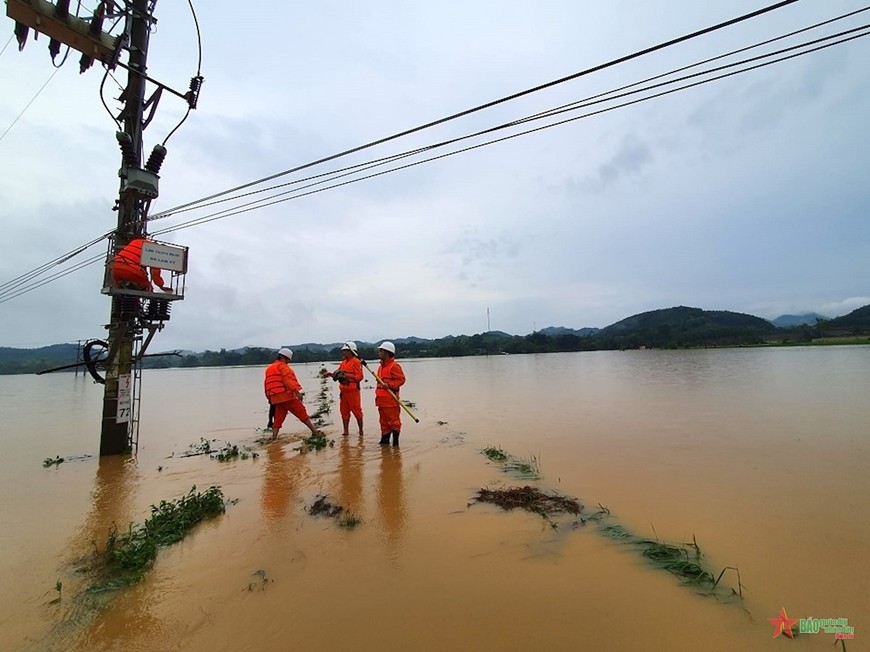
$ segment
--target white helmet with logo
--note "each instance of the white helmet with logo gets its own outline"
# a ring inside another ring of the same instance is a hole
[[[384,341],[379,345],[378,349],[387,351],[395,355],[396,350],[395,346],[392,342],[388,341]]]
[[[341,350],[349,350],[353,352],[353,353],[357,353],[357,346],[355,342],[351,341],[346,341],[341,348]]]

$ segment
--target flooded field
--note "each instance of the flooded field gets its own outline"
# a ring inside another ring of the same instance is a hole
[[[870,370],[870,347],[603,352],[402,361],[408,380],[402,396],[415,404],[419,425],[404,416],[401,448],[380,447],[372,383],[362,385],[367,435],[342,438],[335,385],[328,390],[336,402],[323,430],[335,445],[303,454],[298,450],[305,428],[290,415],[277,443],[261,441],[267,417],[260,367],[145,371],[138,456],[97,458],[102,387],[73,374],[0,377],[0,546],[0,650],[553,650],[580,649],[620,650],[841,650],[832,633],[798,633],[787,643],[768,619],[844,618],[855,631],[845,650],[867,649],[870,638],[870,573],[866,559],[870,528],[870,412],[866,396]],[[151,506],[220,485],[227,511],[196,526],[181,542],[160,548],[153,566],[138,584],[95,593],[101,557],[113,527],[121,532],[151,516]],[[504,490],[527,486],[578,500],[584,511],[547,515],[475,501],[481,489]],[[688,584],[614,531],[678,548],[716,578],[726,568],[719,585]],[[318,401],[320,364],[294,365],[313,413]],[[353,526],[309,511],[322,496],[359,521]],[[205,439],[214,451],[233,444],[246,454],[223,462],[207,454],[191,455]],[[485,448],[501,451],[516,465],[483,454]],[[522,474],[524,463],[539,477]]]

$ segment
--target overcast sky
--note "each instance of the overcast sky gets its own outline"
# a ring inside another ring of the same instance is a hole
[[[522,335],[547,326],[603,327],[639,312],[681,305],[768,317],[814,311],[833,318],[870,302],[870,182],[870,37],[397,172],[165,234],[160,239],[190,247],[186,294],[149,350],[228,348],[476,333],[491,329]],[[252,1],[195,3],[201,32],[203,87],[198,107],[169,139],[154,214],[604,63],[774,3],[759,0],[700,3],[693,0],[570,0],[413,3],[347,2],[296,4]],[[0,286],[114,229],[120,159],[114,122],[100,101],[101,66],[80,75],[76,53],[54,74],[44,35],[18,52],[9,19],[3,16],[0,42],[0,189]],[[595,95],[860,9],[863,1],[804,0],[758,18],[267,184],[275,185],[464,135]],[[110,304],[101,291],[103,267],[97,263],[0,305],[0,345],[26,348],[105,336]],[[149,75],[184,93],[197,65],[196,30],[187,2],[157,2],[157,26],[150,39]],[[165,92],[144,137],[147,154],[184,116],[185,102]],[[870,12],[744,55],[742,59],[869,23]],[[151,233],[233,205],[223,204],[151,222]],[[102,93],[113,112],[127,73],[118,68]],[[69,262],[81,261],[105,251],[104,241]]]

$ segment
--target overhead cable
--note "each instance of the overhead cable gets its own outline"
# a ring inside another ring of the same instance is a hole
[[[155,217],[162,217],[165,213],[169,213],[256,185],[373,147],[498,105],[629,61],[672,46],[759,16],[797,2],[799,0],[783,0],[772,5],[717,24],[665,42],[655,45],[572,74],[477,106],[407,130],[286,170],[173,208],[159,213]]]
[[[835,37],[827,37],[765,55],[748,59],[666,82],[582,104],[578,104],[507,123],[404,153],[381,159],[360,169],[342,174],[304,186],[184,222],[178,225],[159,230],[154,234],[163,234],[236,215],[380,176],[393,172],[508,140],[636,104],[729,77],[778,63],[870,35],[870,31],[855,34],[855,30],[870,30],[870,23],[835,36],[851,35],[836,41],[760,63],[657,93],[517,133],[379,172],[306,192],[299,192],[321,184],[330,182],[365,169],[370,169],[398,159],[438,148],[528,122],[633,95],[730,68],[791,51]],[[298,193],[288,197],[284,195]]]

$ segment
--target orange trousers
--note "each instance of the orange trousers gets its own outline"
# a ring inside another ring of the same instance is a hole
[[[363,419],[363,414],[361,404],[361,394],[359,390],[346,390],[340,392],[340,401],[339,405],[341,417],[343,421],[348,421],[352,413],[358,419]]]
[[[380,426],[382,435],[387,434],[393,431],[399,432],[401,430],[400,407],[396,405],[394,406],[378,406]]]
[[[282,427],[288,412],[293,414],[302,422],[308,421],[309,416],[305,407],[301,400],[297,399],[292,400],[275,404],[275,412],[272,427],[278,429]]]

